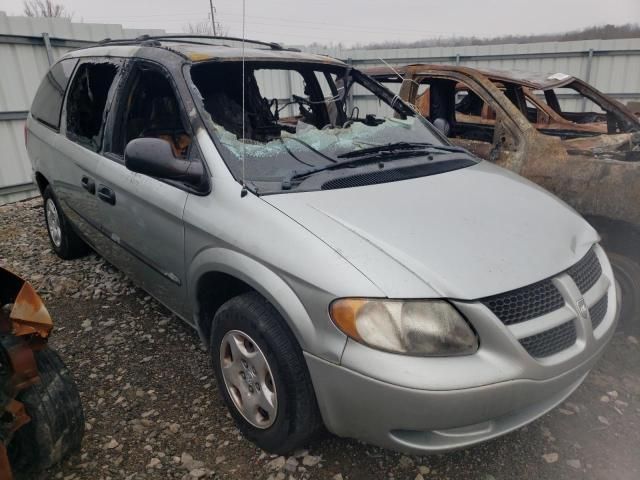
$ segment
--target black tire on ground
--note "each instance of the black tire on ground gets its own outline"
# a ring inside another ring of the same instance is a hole
[[[89,248],[86,244],[77,234],[62,211],[59,203],[50,185],[47,185],[43,193],[45,222],[51,246],[55,253],[61,258],[67,260],[74,259],[83,256],[89,252]],[[47,212],[48,202],[52,202],[55,208],[57,214],[60,237],[57,243],[52,237],[52,230]]]
[[[272,453],[285,454],[308,443],[322,427],[322,423],[309,373],[300,347],[284,320],[277,311],[269,302],[256,292],[250,292],[238,296],[225,303],[218,311],[213,320],[210,343],[210,350],[219,390],[232,416],[243,435],[263,449]],[[247,421],[235,405],[227,389],[222,372],[220,357],[220,346],[225,335],[231,331],[239,331],[251,337],[264,355],[270,368],[277,393],[277,411],[274,423],[266,429],[257,428]]]
[[[602,238],[602,244],[611,262],[615,277],[619,287],[621,300],[621,309],[618,330],[628,335],[640,335],[640,248],[640,229],[630,224],[619,222],[603,217],[587,217],[588,221],[597,229]]]
[[[617,253],[609,252],[608,255],[610,259],[616,280],[619,286],[622,303],[620,314],[620,321],[618,329],[628,335],[640,335],[640,264],[634,259]]]
[[[34,478],[35,474],[49,468],[63,460],[66,456],[80,448],[84,432],[85,421],[80,397],[75,383],[69,371],[55,351],[47,348],[35,354],[41,382],[21,392],[16,399],[24,404],[27,413],[32,420],[17,431],[8,445],[8,451],[11,464],[17,478]]]

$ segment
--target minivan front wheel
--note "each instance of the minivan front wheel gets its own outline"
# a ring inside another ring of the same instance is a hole
[[[229,300],[218,311],[213,320],[211,335],[211,355],[219,390],[232,416],[243,435],[263,449],[273,453],[284,454],[302,446],[309,441],[321,426],[321,422],[312,385],[300,347],[275,308],[265,299],[256,292],[249,292]]]
[[[640,266],[636,260],[627,256],[609,252],[609,256],[616,281],[619,287],[621,299],[620,324],[620,330],[630,335],[636,335],[640,334]]]
[[[61,258],[67,260],[77,258],[87,253],[88,247],[73,229],[64,215],[50,185],[48,185],[43,192],[45,221],[50,242],[53,250]]]

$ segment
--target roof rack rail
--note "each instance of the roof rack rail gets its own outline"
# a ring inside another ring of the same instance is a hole
[[[167,34],[165,35],[144,35],[131,39],[118,39],[114,40],[110,38],[106,38],[98,42],[98,45],[134,44],[166,40],[195,39],[218,40],[224,40],[242,42],[243,38],[224,36],[203,35],[185,34]],[[274,50],[300,51],[297,49],[287,48],[278,43],[260,41],[256,40],[244,39],[244,42],[259,45],[266,46]]]

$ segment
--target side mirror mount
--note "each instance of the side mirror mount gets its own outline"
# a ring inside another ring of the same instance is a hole
[[[196,161],[192,162],[184,159],[175,158],[170,143],[160,138],[139,138],[131,141],[126,145],[124,157],[126,168],[134,172],[163,179],[182,181],[196,186],[201,183],[204,172],[202,164]]]

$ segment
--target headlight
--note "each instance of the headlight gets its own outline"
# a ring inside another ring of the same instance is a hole
[[[355,340],[374,348],[392,352],[418,356],[443,356],[472,354],[478,350],[477,336],[465,319],[449,302],[439,300],[405,301],[394,300],[340,299],[333,302],[330,307],[330,315],[335,324],[347,335]]]

